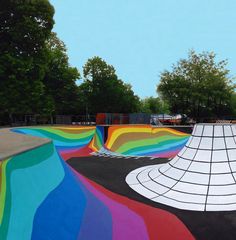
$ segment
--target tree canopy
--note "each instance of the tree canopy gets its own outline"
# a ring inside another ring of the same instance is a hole
[[[231,114],[231,102],[234,86],[231,79],[228,76],[229,71],[226,69],[227,61],[225,60],[217,62],[215,53],[209,52],[205,52],[198,54],[191,50],[187,59],[182,59],[175,65],[173,67],[171,71],[164,71],[161,75],[160,83],[157,88],[157,90],[162,99],[166,100],[170,106],[170,110],[175,113],[183,113],[189,116],[197,119],[207,117],[218,117]]]
[[[55,114],[78,114],[78,107],[79,96],[78,87],[76,81],[81,77],[77,69],[70,66],[68,60],[65,44],[58,38],[56,34],[52,32],[49,38],[46,43],[47,53],[47,67],[43,81],[45,86],[46,96],[48,100],[47,103],[52,103],[53,109]]]
[[[23,113],[27,114],[32,113],[37,113],[42,111],[43,105],[42,97],[44,94],[44,86],[42,82],[46,67],[46,61],[45,42],[49,36],[54,23],[53,17],[54,13],[54,9],[47,0],[17,1],[9,0],[9,1],[0,1],[0,87],[0,112],[5,112],[10,115],[14,113]]]
[[[148,97],[142,100],[141,101],[141,112],[153,114],[162,113],[169,113],[169,107],[167,103],[159,98],[160,97]]]
[[[52,31],[54,23],[54,9],[48,0],[15,1],[11,0],[8,1],[0,0],[0,104],[0,117],[7,114],[11,121],[12,115],[16,115],[22,116],[27,114],[56,115],[72,115],[90,113],[94,114],[98,112],[131,112],[136,111],[139,107],[139,98],[135,96],[130,85],[126,84],[117,77],[114,67],[108,64],[98,56],[88,60],[84,67],[84,81],[81,86],[77,86],[77,80],[81,78],[77,69],[70,66],[65,44]]]
[[[80,86],[80,92],[83,97],[85,105],[87,105],[83,107],[86,108],[89,113],[106,112],[114,113],[115,112],[121,112],[125,113],[138,111],[139,105],[139,99],[134,93],[130,85],[125,83],[119,79],[113,66],[108,64],[103,60],[99,57],[93,57],[87,61],[83,69],[84,78],[84,82]]]
[[[52,31],[54,23],[53,17],[54,15],[54,9],[48,0],[15,1],[12,0],[8,1],[1,1],[0,18],[0,108],[1,114],[6,113],[11,118],[11,114],[45,114],[49,115],[56,114],[77,114],[79,96],[78,87],[75,81],[80,78],[78,70],[69,65],[65,44]]]

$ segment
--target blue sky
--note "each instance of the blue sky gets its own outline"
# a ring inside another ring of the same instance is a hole
[[[229,59],[228,67],[231,71],[231,75],[236,76],[236,0],[230,0],[129,0],[50,0],[56,10],[54,30],[65,43],[67,47],[71,66],[77,67],[82,74],[82,67],[88,59],[94,56],[100,56],[108,63],[112,65],[116,68],[118,76],[124,81],[131,84],[135,93],[142,98],[149,96],[156,96],[156,86],[159,81],[161,72],[166,69],[170,71],[172,64],[177,62],[180,58],[186,58],[189,50],[194,48],[197,52],[206,51],[213,51],[217,53],[218,59]]]

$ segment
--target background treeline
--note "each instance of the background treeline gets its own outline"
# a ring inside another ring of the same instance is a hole
[[[210,118],[222,118],[227,117],[234,118],[236,115],[236,95],[234,91],[235,87],[233,83],[234,79],[229,77],[229,70],[226,69],[227,61],[225,60],[217,62],[216,59],[216,55],[212,52],[205,52],[198,54],[193,50],[189,52],[188,59],[181,59],[177,64],[173,66],[171,71],[164,71],[161,75],[159,84],[157,90],[162,99],[168,102],[171,112],[180,113],[184,113],[193,118],[198,120]]]
[[[98,56],[88,60],[84,67],[83,76],[81,76],[77,69],[70,66],[65,45],[52,30],[54,23],[54,9],[47,0],[17,1],[9,0],[11,1],[1,1],[0,16],[0,108],[1,114],[6,114],[11,118],[13,114],[43,114],[47,115],[64,114],[94,114],[98,112],[129,112],[138,111],[140,103],[139,98],[135,95],[130,86],[119,79],[113,66],[109,65]],[[78,86],[76,82],[83,77],[83,83]]]
[[[99,112],[122,113],[142,112],[151,113],[181,113],[197,119],[205,117],[214,117],[219,118],[224,115],[235,115],[236,97],[232,81],[229,77],[229,71],[225,69],[227,61],[216,62],[214,53],[208,53],[196,54],[193,50],[189,54],[189,58],[178,62],[171,71],[164,71],[160,76],[160,83],[156,89],[160,97],[151,97],[141,100],[134,94],[131,85],[125,83],[117,76],[115,68],[97,56],[90,59],[85,63],[82,74],[75,68],[70,66],[65,45],[52,30],[54,23],[54,9],[48,0],[17,1],[13,0],[0,0],[0,119],[6,117],[11,122],[14,115],[38,114],[47,116],[64,115],[95,114]]]

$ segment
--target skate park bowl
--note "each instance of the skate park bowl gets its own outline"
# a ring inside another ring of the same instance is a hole
[[[121,126],[106,126],[86,127],[36,128],[22,128],[14,130],[15,132],[27,134],[39,137],[44,137],[52,139],[55,146],[62,157],[66,160],[71,157],[80,156],[86,156],[92,153],[96,153],[126,156],[135,156],[164,157],[169,158],[174,156],[183,148],[189,137],[189,131],[191,132],[190,128],[178,130],[178,128],[167,128],[159,127],[161,128],[150,127],[149,125],[127,126]]]
[[[224,207],[229,203],[228,192],[223,193],[223,204],[216,203],[216,208],[212,209],[211,188],[219,182],[212,177],[215,167],[213,162],[220,159],[213,157],[209,160],[210,170],[206,173],[210,179],[207,186],[208,192],[197,192],[200,188],[191,187],[190,196],[197,194],[208,199],[204,203],[198,202],[197,208],[193,208],[191,204],[171,204],[167,201],[154,201],[149,196],[149,191],[160,191],[152,188],[141,191],[132,185],[142,186],[146,182],[146,168],[152,167],[154,172],[166,166],[176,168],[181,168],[173,161],[182,156],[181,161],[187,157],[183,152],[187,148],[197,152],[201,150],[212,151],[215,143],[213,139],[211,147],[204,145],[204,139],[196,147],[197,141],[191,138],[219,138],[221,142],[217,142],[220,151],[226,151],[226,158],[220,160],[224,166],[216,167],[218,171],[222,170],[226,175],[234,174],[233,170],[226,173],[225,163],[231,168],[231,153],[234,135],[228,136],[229,132],[226,126],[222,127],[223,135],[215,136],[216,132],[210,134],[210,130],[199,130],[195,127],[191,137],[193,127],[152,127],[148,125],[119,125],[115,126],[93,126],[89,127],[79,126],[25,127],[0,130],[0,239],[37,239],[67,239],[103,240],[110,239],[197,239],[235,239],[234,207]],[[201,159],[196,164],[198,174],[202,173]],[[192,172],[190,168],[181,166],[186,176]],[[222,184],[229,186],[233,184],[228,178]],[[178,183],[181,179],[171,173]],[[160,180],[160,184],[167,186],[167,182]],[[145,169],[144,174],[140,174],[140,167]],[[189,157],[191,163],[197,159]],[[234,189],[231,189],[229,194],[234,194]],[[197,180],[190,177],[191,183]],[[222,174],[216,172],[217,177]],[[198,175],[197,179],[202,180]],[[230,124],[230,129],[234,130]],[[171,190],[175,190],[174,185]],[[180,200],[175,196],[175,200]]]

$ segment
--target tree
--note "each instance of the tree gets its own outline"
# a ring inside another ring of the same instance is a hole
[[[216,55],[211,52],[204,52],[200,54],[196,54],[194,51],[190,51],[188,59],[183,59],[173,66],[172,71],[164,71],[161,75],[160,83],[157,88],[158,91],[162,99],[166,100],[170,106],[170,110],[175,113],[184,113],[195,119],[213,117],[221,117],[219,116],[230,114],[230,103],[234,87],[231,80],[228,76],[229,71],[226,68],[227,61],[224,60],[219,62],[215,60]]]
[[[45,41],[49,36],[54,23],[53,19],[54,9],[47,0],[16,1],[10,0],[0,0],[0,4],[1,8],[0,13],[0,111],[6,113],[11,117],[13,113],[25,114],[28,113],[36,113],[46,108],[43,102],[44,88],[42,81],[46,67],[46,63]]]
[[[231,97],[231,108],[232,116],[235,120],[236,116],[236,94],[234,91]]]
[[[103,60],[99,57],[94,57],[88,60],[83,69],[84,77],[84,82],[80,86],[80,91],[83,96],[85,107],[84,105],[84,109],[88,109],[88,112],[95,114],[95,113],[102,112],[118,113],[120,112],[124,113],[133,112],[137,111],[139,107],[139,99],[134,93],[130,85],[125,83],[117,77],[115,70],[113,66],[109,65]]]
[[[154,113],[152,114],[159,113],[169,113],[169,107],[167,103],[163,101],[158,97],[154,98],[155,97],[149,97],[142,100],[141,101],[141,112],[148,113]]]
[[[43,80],[44,86],[45,84],[46,95],[53,103],[55,110],[55,114],[75,114],[78,112],[79,98],[78,86],[76,84],[76,80],[80,79],[80,75],[77,69],[70,66],[68,60],[65,44],[59,39],[55,33],[51,33],[50,38],[47,40],[46,45],[48,54],[47,67],[44,79]]]

